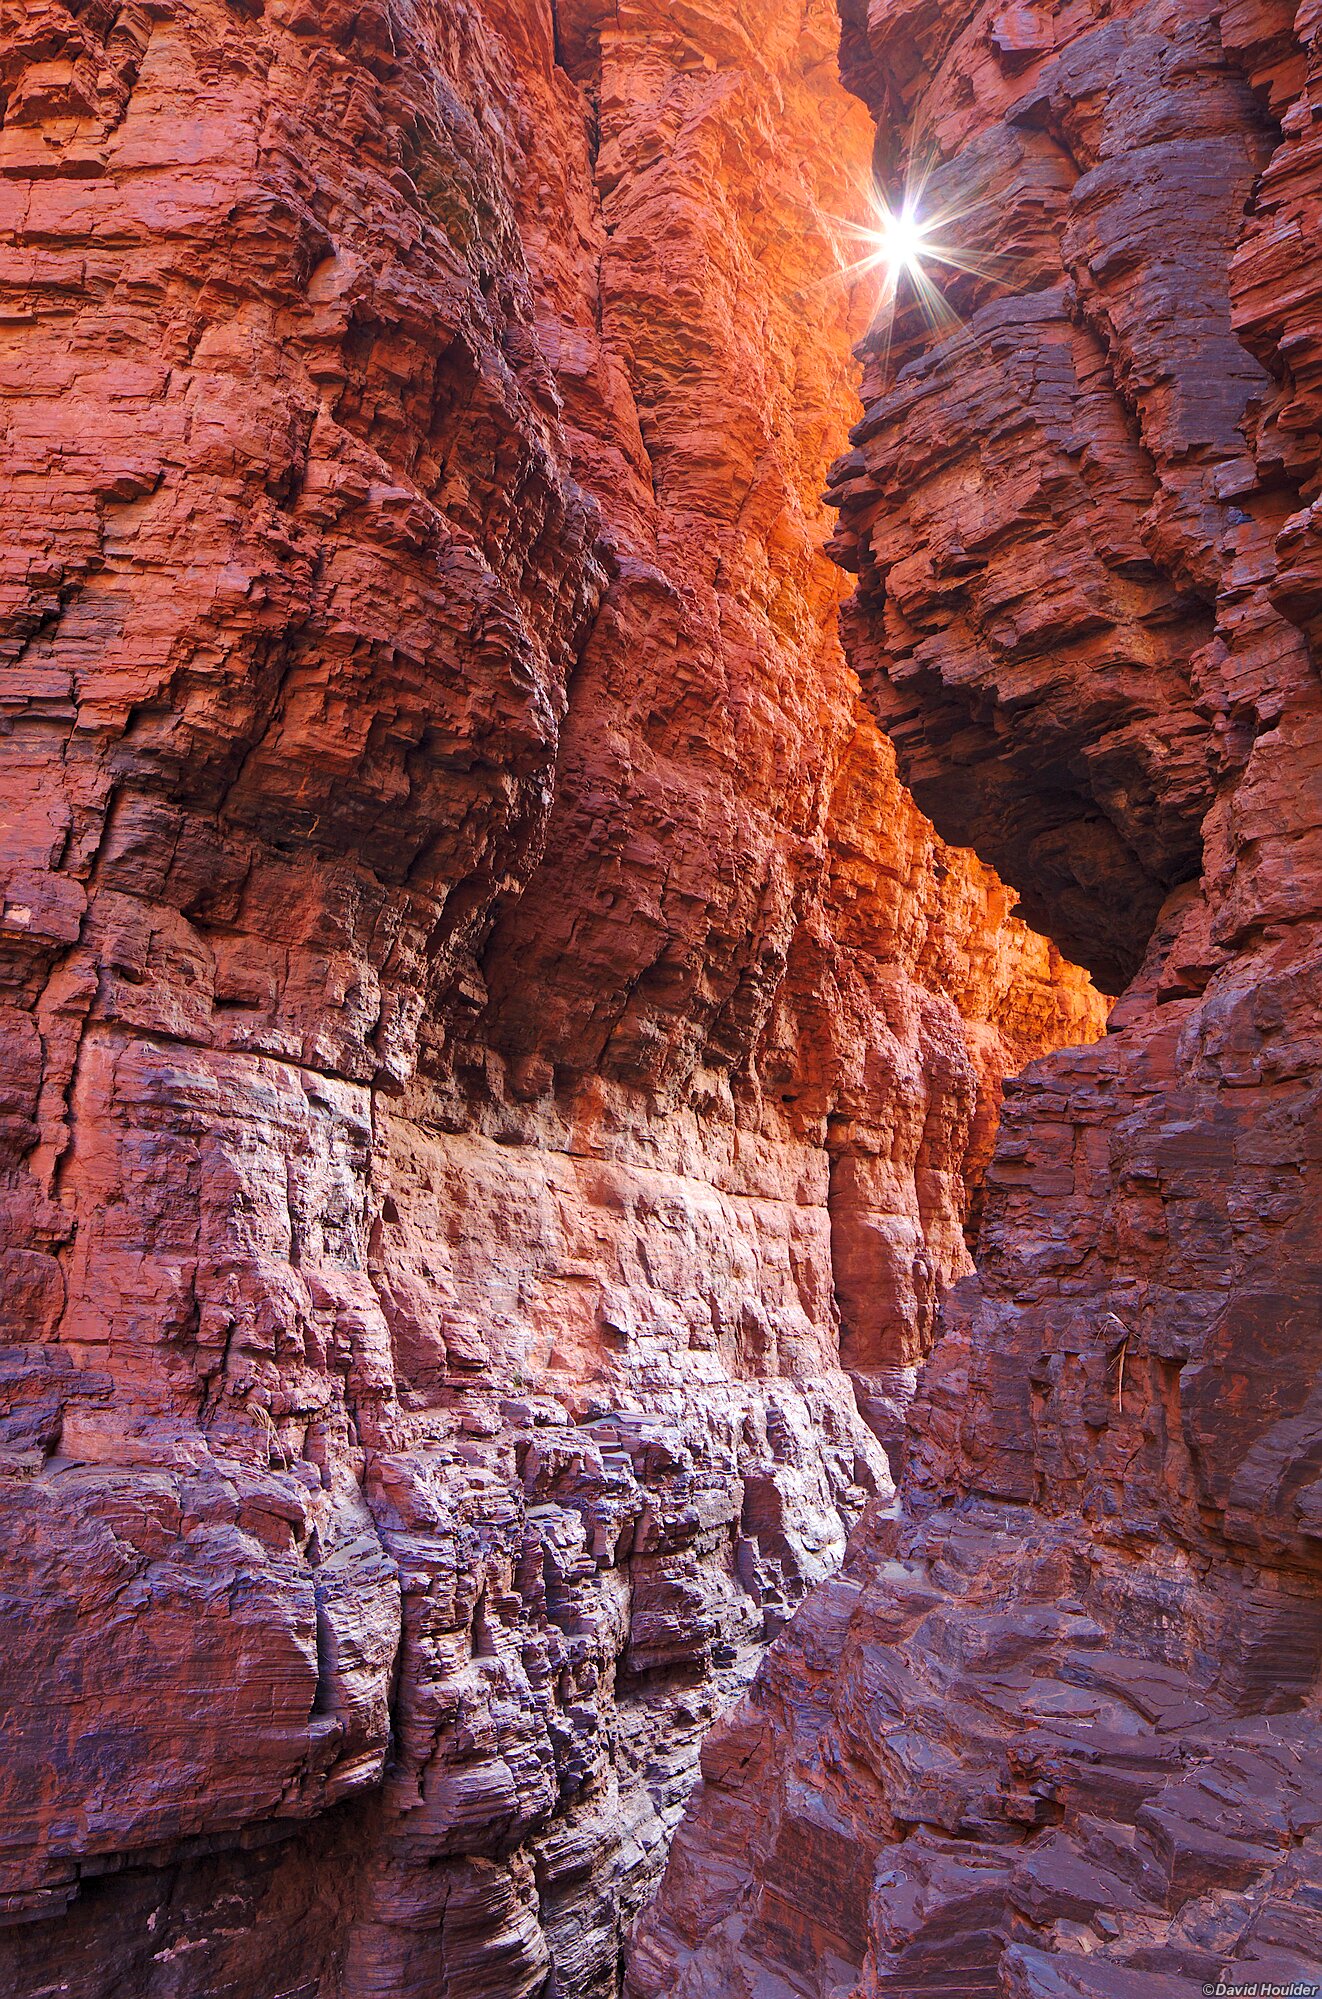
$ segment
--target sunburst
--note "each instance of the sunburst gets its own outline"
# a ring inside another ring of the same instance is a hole
[[[817,211],[818,225],[833,249],[836,281],[852,286],[875,276],[878,286],[867,335],[886,370],[897,313],[912,299],[931,333],[941,337],[960,330],[964,323],[947,299],[942,283],[961,275],[998,283],[1006,276],[1007,259],[977,249],[979,200],[962,205],[931,196],[935,159],[919,164],[912,153],[902,189],[892,195],[875,180],[859,191],[858,211],[864,219],[847,219]]]

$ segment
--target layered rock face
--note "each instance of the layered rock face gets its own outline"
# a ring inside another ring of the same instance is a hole
[[[1322,900],[1322,694],[1317,675],[1319,451],[1319,14],[1266,4],[935,5],[847,1],[845,55],[897,172],[904,132],[933,166],[924,201],[978,268],[950,286],[965,325],[939,337],[910,315],[873,351],[855,448],[835,469],[842,558],[858,572],[849,649],[921,801],[1019,883],[1036,918],[1107,978],[1134,971],[1104,1044],[1035,1062],[1013,1087],[989,1175],[977,1278],[954,1289],[911,1415],[911,1456],[898,1505],[873,1508],[842,1575],[808,1601],[736,1713],[703,1747],[703,1779],[630,1974],[637,1995],[996,1995],[1011,1999],[1178,1999],[1216,1986],[1312,1990],[1322,1958],[1322,1603],[1321,1048],[1318,1005]]]
[[[850,213],[871,145],[870,119],[840,85],[827,0],[675,8],[665,0],[320,0],[3,5],[4,869],[4,1755],[0,1763],[0,1984],[13,1995],[599,1995],[615,1990],[621,1929],[650,1883],[694,1773],[700,1735],[891,1478],[877,1438],[929,1340],[937,1289],[969,1269],[961,1225],[991,1144],[1001,1076],[1047,1048],[1096,1038],[1104,1006],[982,865],[945,847],[913,806],[840,653],[818,487],[849,421],[851,312],[819,214]]]

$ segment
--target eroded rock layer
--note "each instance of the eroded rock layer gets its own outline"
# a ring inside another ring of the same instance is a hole
[[[13,1995],[598,1996],[615,1990],[619,1944],[693,1778],[699,1737],[891,1477],[878,1441],[927,1342],[937,1289],[969,1268],[962,1230],[1008,1068],[1101,1030],[1102,1004],[980,864],[943,846],[910,802],[840,653],[818,488],[850,418],[850,313],[818,213],[848,214],[872,143],[868,116],[841,88],[828,0],[674,7],[666,0],[44,1],[2,5],[3,941],[5,1754],[0,1762],[0,1984]]]
[[[1100,1045],[1036,1061],[1012,1087],[989,1175],[977,1276],[953,1290],[911,1413],[910,1460],[898,1504],[873,1508],[842,1575],[809,1599],[732,1719],[703,1746],[704,1778],[631,1969],[637,1995],[989,1995],[1017,1999],[1180,1999],[1217,1987],[1310,1990],[1322,1958],[1322,1597],[1322,1038],[1322,688],[1317,675],[1321,50],[1318,10],[1258,4],[941,5],[846,1],[846,56],[897,170],[904,131],[934,160],[926,201],[959,208],[980,270],[950,287],[966,325],[940,339],[901,316],[889,355],[874,342],[863,420],[835,474],[842,556],[859,574],[849,648],[921,801],[1022,885],[1035,917],[1107,977],[1142,963]]]

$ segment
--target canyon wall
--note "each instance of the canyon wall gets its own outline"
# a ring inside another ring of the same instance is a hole
[[[0,1759],[0,1983],[17,1998],[611,1994],[624,1926],[654,1879],[710,1723],[891,1481],[886,1454],[943,1286],[969,1270],[962,1225],[990,1149],[1002,1073],[1101,1032],[1104,1004],[980,862],[946,847],[912,804],[840,650],[820,486],[855,409],[849,342],[868,312],[838,281],[831,217],[856,213],[873,135],[867,111],[841,87],[829,0],[558,0],[9,0],[0,6],[0,424],[3,430],[3,1238],[0,1242],[4,1756]]]
[[[1322,344],[1322,14],[1262,0],[958,4],[844,0],[846,73],[878,117],[883,168],[899,174],[907,137],[932,168],[923,201],[976,267],[948,284],[962,326],[933,330],[910,308],[872,349],[854,446],[833,472],[840,558],[858,574],[847,648],[921,803],[1022,888],[1028,912],[1104,978],[1128,981],[1103,1044],[1035,1061],[1012,1087],[988,1179],[977,1276],[952,1290],[911,1414],[910,1456],[898,1503],[873,1506],[842,1575],[812,1596],[702,1758],[704,1776],[631,1965],[631,1991],[650,1996],[1000,1995],[1000,1999],[1177,1999],[1216,1988],[1314,1990],[1322,1963],[1322,1399],[1322,939],[1322,692],[1317,675]]]

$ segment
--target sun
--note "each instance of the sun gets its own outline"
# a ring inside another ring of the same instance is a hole
[[[872,233],[875,239],[877,260],[884,270],[891,284],[897,284],[901,276],[917,277],[921,273],[924,243],[931,225],[920,219],[914,207],[908,204],[898,210],[883,208],[879,228]]]

